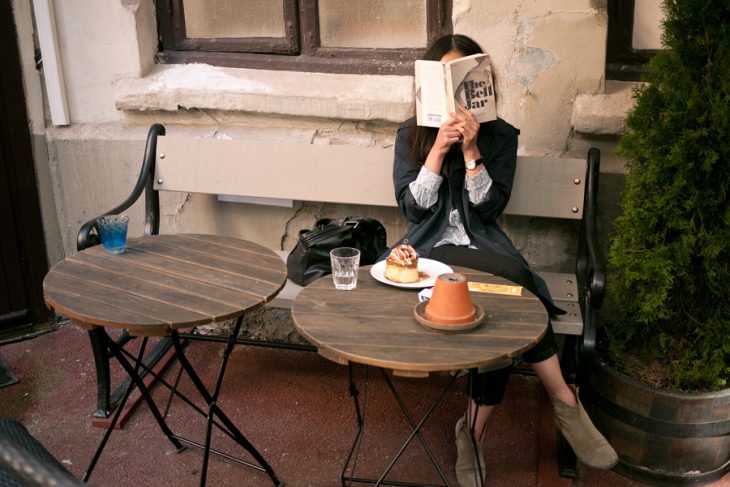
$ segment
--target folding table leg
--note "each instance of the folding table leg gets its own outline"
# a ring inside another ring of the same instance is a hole
[[[560,361],[563,374],[566,383],[576,385],[578,378],[578,343],[575,335],[567,335],[563,347],[563,353]],[[556,447],[558,459],[558,470],[559,476],[573,479],[577,478],[577,461],[576,456],[572,448],[560,431],[557,431],[556,441],[557,443]]]
[[[413,430],[389,465],[385,472],[381,476],[376,485],[380,484],[410,443],[414,436],[417,436],[420,442],[445,485],[448,486],[448,482],[443,472],[430,449],[423,438],[420,433],[420,428],[431,415],[436,406],[439,404],[456,379],[457,375],[452,375],[450,380],[433,401],[418,424],[414,422],[401,398],[384,369],[381,369],[382,374],[389,388],[397,402],[400,408]]]
[[[422,487],[449,487],[449,483],[443,471],[436,460],[431,450],[420,433],[420,429],[444,397],[456,379],[456,375],[452,376],[449,381],[440,391],[430,404],[420,421],[416,423],[411,416],[408,410],[384,369],[381,371],[388,387],[413,430],[403,444],[383,473],[378,479],[371,479],[355,477],[354,474],[360,443],[364,434],[366,407],[366,397],[362,398],[362,414],[359,409],[361,404],[357,399],[358,393],[354,381],[350,364],[350,392],[355,400],[356,415],[358,420],[358,433],[343,468],[342,479],[343,486],[355,483],[365,483],[377,485],[415,486]],[[443,483],[442,485],[420,484],[402,481],[386,481],[385,478],[415,436],[419,441],[429,457]],[[366,365],[365,385],[364,396],[366,396],[367,379],[367,367]],[[351,475],[345,475],[352,459]],[[357,453],[353,454],[357,446]]]
[[[221,365],[212,396],[185,356],[179,336],[174,330],[170,335],[178,358],[182,366],[203,399],[208,405],[206,433],[206,439],[204,447],[203,465],[201,471],[201,486],[205,485],[209,455],[211,450],[210,445],[214,416],[223,423],[234,440],[249,452],[269,476],[275,486],[281,484],[271,467],[265,459],[237,428],[233,422],[229,419],[217,405],[217,400],[223,380],[229,357],[242,323],[243,315],[237,321],[226,345]]]
[[[472,401],[470,398],[474,396],[474,384],[478,371],[475,369],[470,369],[468,375],[468,385],[469,395],[467,413],[467,419],[472,416]],[[475,473],[475,484],[479,487],[484,487],[484,470],[485,466],[481,464],[478,454],[476,457],[477,469]],[[473,449],[476,453],[478,447],[476,437],[475,430],[477,415],[476,410],[473,415],[473,419],[469,425],[469,434]]]
[[[112,338],[105,334],[107,341],[104,347],[108,345],[111,356],[116,359],[131,379],[129,383],[111,422],[106,429],[104,436],[97,449],[83,478],[84,483],[88,480],[92,473],[103,451],[124,407],[134,385],[138,387],[142,396],[149,407],[163,432],[178,450],[183,448],[182,444],[175,438],[154,403],[149,392],[139,374],[140,365],[145,352],[148,339],[145,337],[142,341],[137,359],[133,368],[121,352],[120,347]]]
[[[341,481],[343,486],[351,486],[353,481],[357,464],[357,460],[362,439],[364,434],[365,422],[364,412],[366,408],[367,391],[368,381],[368,367],[365,367],[363,383],[362,408],[359,398],[360,393],[354,381],[353,364],[348,362],[349,393],[353,399],[355,409],[357,425],[358,427],[355,439],[344,464],[341,474]],[[346,475],[351,459],[353,460],[350,476]]]

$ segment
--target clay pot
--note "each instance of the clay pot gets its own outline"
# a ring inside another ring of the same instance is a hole
[[[424,310],[424,317],[434,323],[459,325],[475,320],[476,311],[471,299],[468,289],[468,282],[464,274],[448,273],[438,276],[429,301]]]

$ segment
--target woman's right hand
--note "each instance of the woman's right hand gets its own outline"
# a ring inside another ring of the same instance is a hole
[[[443,124],[440,127],[435,140],[424,163],[424,167],[428,169],[433,173],[437,175],[441,173],[444,158],[450,149],[452,145],[460,141],[462,136],[461,132],[457,126],[461,122],[453,113],[448,120]]]
[[[461,141],[462,134],[457,125],[463,122],[453,113],[446,122],[441,125],[438,132],[431,151],[436,151],[440,156],[444,156],[450,149],[453,144]]]

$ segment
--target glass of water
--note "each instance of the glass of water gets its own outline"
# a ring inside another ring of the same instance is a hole
[[[358,249],[349,247],[334,248],[330,253],[333,280],[336,288],[342,290],[351,290],[355,288],[357,283],[360,258],[360,252]]]
[[[108,253],[115,254],[120,254],[125,251],[128,222],[128,217],[125,215],[106,215],[97,219],[97,226],[102,242],[103,247]]]

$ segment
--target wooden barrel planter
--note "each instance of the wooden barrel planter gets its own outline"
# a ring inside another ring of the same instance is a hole
[[[620,460],[614,471],[633,479],[657,485],[696,485],[717,480],[730,470],[730,389],[712,393],[690,394],[670,393],[649,387],[613,370],[596,360],[588,373],[587,381],[580,389],[581,400],[597,427],[607,438],[619,455]]]

